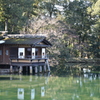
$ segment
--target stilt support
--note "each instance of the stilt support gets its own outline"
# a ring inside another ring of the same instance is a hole
[[[44,66],[44,72],[46,72],[46,63]]]
[[[22,66],[20,66],[19,70],[19,74],[23,73],[22,72]]]
[[[31,75],[33,71],[32,70],[32,66],[30,66],[30,73]]]
[[[10,66],[10,71],[12,74],[13,70],[13,66]]]
[[[38,67],[40,68],[39,71],[40,72],[42,72],[42,66]]]
[[[49,73],[50,71],[50,66],[48,65],[47,64],[48,68]]]
[[[38,71],[38,69],[36,65],[35,67],[35,73],[39,72]]]
[[[26,74],[28,74],[28,66],[26,66]]]
[[[48,59],[46,62],[48,70],[49,71],[50,71],[50,67],[48,61]]]

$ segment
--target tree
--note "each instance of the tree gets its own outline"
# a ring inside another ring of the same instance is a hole
[[[19,32],[22,28],[25,24],[26,25],[27,20],[31,18],[33,16],[31,15],[36,15],[35,10],[35,8],[33,4],[36,3],[32,0],[19,0],[21,1],[15,0],[0,0],[0,17],[1,15],[0,20],[1,23],[6,23],[6,24],[8,27],[8,31],[11,32]]]
[[[58,11],[55,5],[59,4],[58,3],[58,0],[43,0],[45,1],[41,2],[41,5],[43,9],[43,15],[47,17],[47,16],[52,18],[53,17],[57,16],[57,13]]]
[[[92,19],[95,23],[92,24],[91,29],[90,43],[90,45],[91,45],[89,49],[91,53],[93,56],[93,57],[97,57],[100,58],[100,10],[99,3],[100,5],[100,0],[99,0],[95,2],[94,2],[92,6],[88,8],[88,13],[91,13],[91,17]]]

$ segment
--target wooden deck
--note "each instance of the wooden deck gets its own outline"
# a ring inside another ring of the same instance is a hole
[[[25,66],[23,65],[28,66],[26,65],[30,66],[33,65],[31,66],[38,65],[44,65],[46,61],[48,58],[34,58],[36,59],[25,58],[21,59],[17,58],[13,58],[9,60],[11,60],[11,65],[15,65],[18,66],[22,65]]]

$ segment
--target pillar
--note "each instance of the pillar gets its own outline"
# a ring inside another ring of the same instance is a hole
[[[10,71],[12,74],[13,70],[13,66],[10,66]]]
[[[42,72],[42,66],[38,67],[40,68],[39,71],[40,72]]]
[[[44,72],[46,72],[46,63],[44,66]]]
[[[30,73],[31,75],[33,71],[32,70],[32,66],[30,66]]]
[[[28,66],[26,66],[26,74],[28,74]]]
[[[19,74],[23,73],[22,72],[22,66],[20,66],[19,70]]]
[[[47,62],[48,71],[50,71],[50,67],[47,59],[46,64]]]
[[[50,66],[48,64],[48,71],[50,71]]]
[[[35,73],[39,72],[38,71],[38,69],[36,65],[35,67]]]

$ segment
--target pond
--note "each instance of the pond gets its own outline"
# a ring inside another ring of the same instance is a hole
[[[57,70],[56,72],[55,70],[56,74],[54,74],[54,71],[50,73],[46,73],[42,74],[43,73],[32,75],[14,75],[12,74],[0,75],[0,100],[100,100],[100,71],[88,71],[80,72],[80,73],[76,71],[77,72],[74,72],[70,70],[69,71],[67,70],[68,71],[61,71],[61,73],[57,75]],[[62,73],[64,72],[64,74]]]

